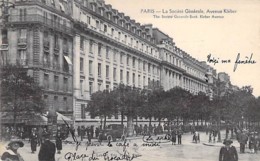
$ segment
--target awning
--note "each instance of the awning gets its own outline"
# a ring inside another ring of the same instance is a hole
[[[47,117],[44,116],[39,114],[26,114],[22,113],[24,114],[17,114],[16,119],[16,124],[35,125],[47,125]],[[4,113],[1,117],[1,123],[4,124],[12,124],[14,123],[14,119],[13,112],[8,112]]]
[[[72,63],[69,57],[64,55],[64,57],[68,64],[72,65]]]
[[[73,121],[71,119],[66,116],[65,116],[60,113],[56,112],[57,114],[57,123],[60,124],[65,124],[65,122],[63,121],[65,121],[69,124],[71,124]]]

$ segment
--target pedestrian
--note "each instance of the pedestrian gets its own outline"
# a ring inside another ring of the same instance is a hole
[[[82,125],[81,128],[81,132],[80,137],[81,135],[81,141],[83,141],[85,134],[85,126]]]
[[[241,131],[243,132],[238,136],[238,141],[240,144],[240,153],[245,153],[245,145],[247,144],[248,138],[248,137],[245,130]]]
[[[92,124],[90,128],[90,133],[92,139],[94,136],[94,126]]]
[[[212,131],[210,131],[209,136],[209,143],[213,142],[212,141]]]
[[[181,145],[182,143],[182,135],[183,133],[181,129],[180,128],[177,132],[178,138],[178,144]]]
[[[249,138],[249,147],[250,153],[253,153],[251,154],[255,153],[256,140],[254,136],[253,135],[252,133]]]
[[[1,160],[6,161],[24,161],[24,160],[20,154],[19,155],[18,150],[19,148],[24,146],[24,143],[21,141],[17,139],[11,139],[11,140],[8,144],[6,148],[7,150],[2,154],[1,159]]]
[[[235,147],[230,145],[234,142],[228,139],[225,139],[223,143],[226,146],[221,147],[219,155],[219,161],[238,161],[238,155]]]
[[[77,131],[77,136],[80,137],[81,136],[80,133],[81,135],[81,130],[80,126],[78,126]]]
[[[56,145],[57,153],[60,154],[62,149],[62,137],[60,131],[57,131],[56,138]]]
[[[91,142],[92,137],[91,139],[91,133],[89,125],[86,129],[88,142],[90,145]]]
[[[42,144],[40,148],[40,150],[38,156],[39,161],[55,161],[55,158],[56,148],[54,143],[50,141],[50,135],[48,132],[46,135],[45,133],[42,137],[43,141],[42,139]]]
[[[148,127],[146,123],[144,126],[144,135],[147,135],[148,129]]]
[[[193,139],[194,137],[193,141],[196,143],[198,143],[199,139],[199,133],[200,132],[196,131],[194,133]]]
[[[41,144],[42,140],[43,131],[44,131],[42,127],[39,127],[38,130],[37,134],[38,138],[38,143]]]
[[[101,130],[97,127],[96,126],[95,132],[96,138],[98,138],[100,131]]]
[[[174,128],[171,133],[171,136],[172,146],[173,144],[176,145],[176,130]]]
[[[34,128],[33,127],[32,132],[30,138],[31,150],[32,152],[30,153],[34,153],[37,149],[38,137],[36,133],[36,129]]]

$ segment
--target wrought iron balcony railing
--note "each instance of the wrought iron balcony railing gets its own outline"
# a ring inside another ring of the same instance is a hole
[[[49,19],[41,15],[37,14],[31,14],[23,16],[17,15],[10,15],[8,18],[8,22],[11,23],[38,23],[45,26],[50,27],[56,30],[70,34],[72,33],[72,28],[64,25],[65,24],[58,23],[58,22],[51,19]]]

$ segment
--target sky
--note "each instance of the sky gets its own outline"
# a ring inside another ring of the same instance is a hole
[[[153,24],[154,27],[159,29],[173,38],[175,45],[195,58],[200,61],[207,61],[207,57],[210,53],[212,58],[219,60],[217,64],[207,63],[217,70],[217,72],[225,72],[230,75],[231,83],[240,87],[247,85],[251,85],[254,89],[253,93],[256,97],[260,96],[260,87],[259,83],[260,75],[260,0],[212,0],[210,1],[202,0],[122,0],[105,0],[105,4],[111,4],[113,8],[123,13],[133,19],[142,24]],[[239,61],[246,60],[256,61],[255,63],[239,64],[234,72],[234,66],[239,54]],[[194,10],[202,10],[198,13],[190,13]],[[230,63],[222,63],[222,60],[230,60]],[[202,18],[207,16],[211,18]],[[194,17],[198,18],[191,18],[190,16]]]

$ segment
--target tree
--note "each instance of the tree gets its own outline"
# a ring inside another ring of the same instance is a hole
[[[107,91],[109,90],[106,90],[102,91],[98,91],[92,94],[91,96],[91,100],[88,105],[86,110],[90,112],[90,116],[93,117],[99,116],[104,118],[104,123],[103,127],[105,130],[106,124],[106,118],[109,117],[110,117],[115,114],[115,109],[116,103],[112,92]]]
[[[183,120],[183,121],[189,118],[189,114],[191,101],[190,102],[191,98],[192,95],[187,91],[179,87],[176,87],[168,91],[167,92],[167,100],[166,98],[164,104],[166,104],[166,105],[163,111],[164,111],[164,115],[166,116],[168,120],[173,120],[174,118],[174,116],[177,120],[177,124],[179,124],[179,119],[182,118]]]
[[[1,95],[2,109],[0,110],[8,112],[13,115],[13,118],[14,128],[16,128],[16,119],[18,115],[25,115],[37,113],[41,113],[45,110],[45,106],[44,102],[42,98],[43,92],[42,88],[34,80],[31,76],[28,75],[28,70],[18,65],[17,66],[13,65],[7,65],[2,68],[1,75]]]
[[[199,92],[198,95],[196,95],[192,96],[190,110],[190,117],[194,120],[192,121],[197,120],[197,125],[200,118],[202,122],[203,118],[205,120],[209,119],[209,99],[207,95],[206,97],[206,94],[202,92]]]
[[[158,119],[158,120],[160,124],[161,119],[164,117],[163,112],[161,107],[164,99],[164,91],[162,86],[154,82],[150,82],[148,89],[146,89],[142,90],[142,95],[141,95],[144,102],[143,105],[139,110],[139,115],[142,117],[148,118],[149,120],[149,124],[151,127],[151,121],[153,117]]]

